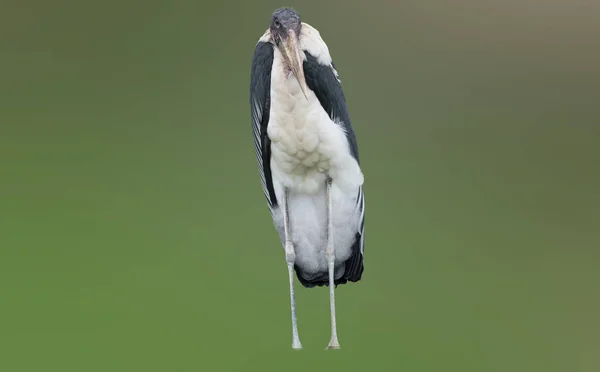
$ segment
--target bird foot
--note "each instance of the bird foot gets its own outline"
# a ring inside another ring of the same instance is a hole
[[[326,349],[327,350],[335,350],[340,349],[340,346],[338,341],[337,339],[335,340],[331,340],[328,345]]]

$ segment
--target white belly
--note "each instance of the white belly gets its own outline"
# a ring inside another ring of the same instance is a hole
[[[308,100],[304,97],[299,85],[293,75],[285,74],[281,62],[281,54],[275,49],[274,62],[271,79],[271,97],[270,118],[267,133],[271,141],[271,167],[274,189],[280,204],[283,202],[283,188],[289,189],[288,202],[292,238],[296,251],[296,263],[306,271],[317,273],[327,270],[325,251],[327,243],[327,204],[325,192],[327,177],[332,178],[333,230],[336,261],[343,261],[349,257],[351,245],[358,230],[358,210],[356,204],[358,189],[363,184],[363,175],[357,162],[350,154],[348,143],[343,129],[331,120],[312,91],[308,91]],[[283,243],[284,237],[282,212],[278,208],[274,213],[274,221]]]
[[[291,238],[296,252],[296,264],[307,273],[321,273],[327,271],[327,264],[325,252],[327,245],[327,202],[325,194],[325,187],[315,194],[309,195],[292,192],[288,197],[288,204],[290,219]],[[348,259],[351,254],[351,247],[359,230],[359,212],[357,208],[355,196],[350,196],[342,191],[334,184],[332,188],[334,250],[337,264]],[[273,214],[273,221],[281,239],[282,247],[284,243],[284,233],[283,220],[281,208],[276,208]],[[335,278],[339,278],[344,272],[337,271]]]

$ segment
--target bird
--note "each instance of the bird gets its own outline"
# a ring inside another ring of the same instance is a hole
[[[359,160],[358,146],[338,72],[334,64],[327,45],[316,28],[302,21],[299,13],[292,8],[285,7],[274,10],[268,28],[256,43],[252,60],[250,82],[250,109],[255,152],[261,184],[267,203],[268,209],[283,248],[288,269],[292,324],[292,349],[302,349],[297,327],[294,274],[304,288],[328,287],[330,296],[331,337],[326,349],[340,349],[337,332],[335,302],[335,289],[340,285],[361,280],[364,269],[364,245],[365,199],[363,189],[364,177]]]

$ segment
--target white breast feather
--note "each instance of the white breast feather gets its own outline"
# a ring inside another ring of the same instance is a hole
[[[272,142],[272,173],[288,188],[304,193],[311,194],[321,188],[329,174],[340,187],[349,192],[353,192],[363,183],[363,176],[357,163],[350,153],[346,136],[342,127],[332,121],[321,105],[313,91],[308,91],[308,99],[305,98],[295,77],[290,73],[284,73],[283,58],[280,52],[275,48],[274,59],[271,80],[271,101],[270,118],[267,133]]]

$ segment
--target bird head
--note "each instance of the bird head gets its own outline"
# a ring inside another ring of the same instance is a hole
[[[307,99],[307,90],[303,67],[303,55],[300,46],[300,39],[302,23],[299,14],[294,10],[290,8],[280,8],[273,13],[270,31],[273,42],[282,54],[286,65],[291,70],[299,84],[304,95]]]

